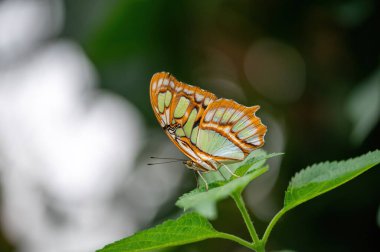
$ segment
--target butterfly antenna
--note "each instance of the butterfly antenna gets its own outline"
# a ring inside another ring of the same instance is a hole
[[[169,163],[182,162],[182,160],[171,160],[173,161],[169,161],[154,163],[149,163],[146,165],[152,165],[165,164]]]
[[[185,161],[186,161],[188,160],[175,158],[161,157],[156,157],[152,156],[149,158],[154,159],[170,160]]]

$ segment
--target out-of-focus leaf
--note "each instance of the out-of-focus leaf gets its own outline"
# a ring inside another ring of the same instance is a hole
[[[210,220],[214,220],[216,219],[218,215],[216,203],[215,201],[210,201],[212,202],[202,202],[204,203],[197,205],[198,206],[194,207],[195,211],[205,217]]]
[[[353,0],[349,1],[342,1],[336,2],[332,1],[333,6],[333,10],[334,16],[340,24],[349,27],[354,27],[359,25],[369,17],[371,13],[374,9],[374,2],[365,0]]]
[[[310,166],[296,174],[292,179],[285,194],[284,209],[288,210],[300,204],[337,187],[338,186],[343,184],[354,178],[374,166],[380,163],[380,151],[377,150],[355,158],[344,161],[336,162],[326,162]]]
[[[235,170],[235,174],[239,176],[242,176],[248,172],[252,171],[264,165],[266,160],[272,157],[283,155],[283,153],[276,153],[266,154],[263,150],[260,154],[253,156],[255,157],[250,158],[242,165]]]
[[[360,85],[357,89],[354,89],[347,103],[346,108],[346,112],[353,124],[353,129],[351,135],[351,141],[355,144],[360,144],[368,135],[380,120],[380,69],[375,72],[375,74],[366,81]]]

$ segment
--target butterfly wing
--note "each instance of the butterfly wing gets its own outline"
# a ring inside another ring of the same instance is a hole
[[[198,136],[196,145],[200,150],[208,155],[210,159],[222,162],[235,161],[243,160],[250,152],[260,147],[264,144],[264,137],[267,130],[266,126],[262,124],[261,120],[254,114],[259,108],[259,106],[246,107],[237,103],[232,100],[221,98],[210,104],[205,111],[199,125]]]
[[[168,73],[157,73],[152,78],[150,86],[150,93],[151,103],[156,117],[164,131],[178,148],[193,161],[198,164],[200,170],[206,171],[215,170],[220,166],[220,162],[237,161],[243,160],[251,151],[260,147],[264,144],[264,136],[266,132],[266,128],[255,114],[260,106],[246,107],[228,99],[218,99],[214,94],[199,88],[177,81],[173,76]]]
[[[197,127],[206,109],[217,97],[213,94],[200,88],[177,81],[171,74],[162,72],[160,73],[156,73],[152,78],[150,86],[150,98],[152,107],[156,117],[164,131],[182,152],[195,162],[199,163],[200,161],[197,148],[192,143],[197,137]]]

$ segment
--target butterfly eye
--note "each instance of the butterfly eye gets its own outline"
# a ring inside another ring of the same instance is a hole
[[[167,130],[170,134],[174,134],[178,128],[182,127],[181,126],[180,124],[176,124],[174,125],[166,125],[164,128],[164,130]]]
[[[171,127],[168,127],[168,131],[170,134],[174,134],[175,132],[175,128]]]

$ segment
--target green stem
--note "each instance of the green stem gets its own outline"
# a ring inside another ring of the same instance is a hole
[[[287,212],[287,209],[283,208],[274,216],[266,229],[266,230],[261,240],[261,241],[264,247],[266,243],[271,232],[273,228],[277,222],[282,216],[283,215]]]
[[[245,206],[245,204],[242,198],[241,192],[237,193],[233,193],[232,196],[237,206],[241,213],[248,230],[256,248],[259,246],[261,242],[260,241],[256,231],[253,225],[253,223],[251,219]]]
[[[256,249],[255,248],[252,244],[245,240],[241,238],[231,234],[220,232],[219,233],[218,237],[221,238],[227,239],[238,243],[241,245],[246,247],[252,250]]]

